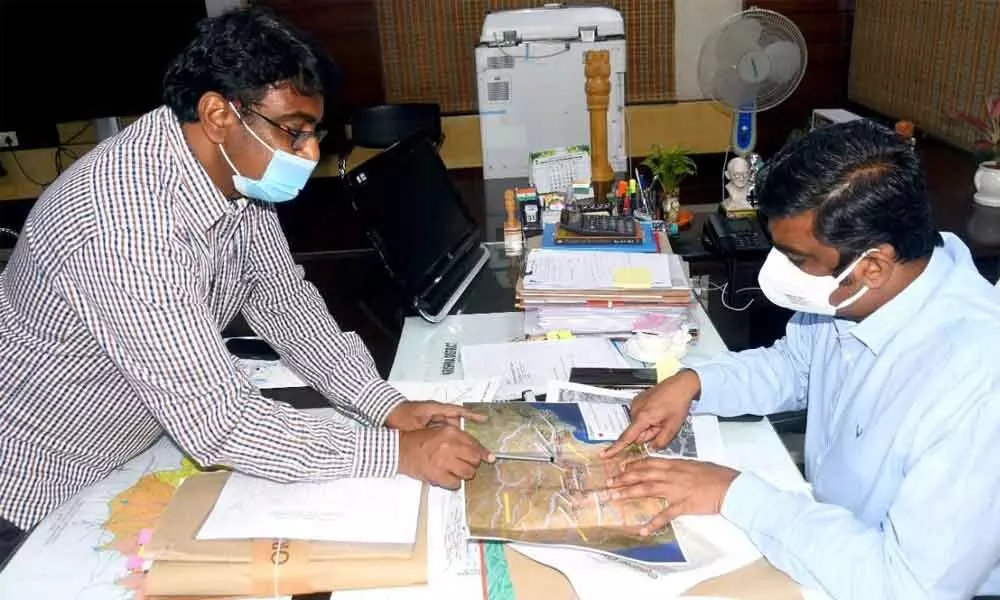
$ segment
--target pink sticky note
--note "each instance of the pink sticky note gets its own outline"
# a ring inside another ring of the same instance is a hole
[[[140,546],[148,544],[150,542],[153,532],[151,529],[146,528],[139,531],[137,542]]]
[[[127,560],[126,566],[129,571],[143,571],[145,561],[141,557],[137,556],[130,556]]]

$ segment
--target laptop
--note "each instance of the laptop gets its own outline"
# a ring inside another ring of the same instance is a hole
[[[372,244],[392,278],[401,289],[405,301],[424,319],[433,323],[442,322],[489,259],[489,252],[483,243],[481,232],[469,213],[433,143],[424,134],[416,134],[399,142],[347,173],[345,177],[348,194]]]

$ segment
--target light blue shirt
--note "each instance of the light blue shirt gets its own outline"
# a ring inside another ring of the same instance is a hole
[[[751,473],[742,473],[728,490],[721,514],[746,532],[768,561],[804,585],[822,589],[835,600],[874,599],[967,599],[975,595],[1000,592],[1000,293],[977,272],[967,247],[953,235],[944,233],[945,245],[936,249],[925,271],[898,296],[858,324],[830,317],[798,313],[789,321],[786,336],[771,347],[729,354],[695,368],[702,382],[702,394],[693,411],[720,415],[761,414],[808,408],[804,463],[815,496],[780,490]]]

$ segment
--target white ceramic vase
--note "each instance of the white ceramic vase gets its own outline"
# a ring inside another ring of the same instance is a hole
[[[974,196],[975,202],[985,206],[1000,207],[1000,161],[982,162],[974,175],[974,181],[976,192]]]

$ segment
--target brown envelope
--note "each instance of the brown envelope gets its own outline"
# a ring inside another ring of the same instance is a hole
[[[803,600],[798,586],[788,577],[762,559],[740,569],[701,583],[687,591],[681,596],[709,596],[724,597],[733,600]],[[564,575],[555,569],[539,563],[507,547],[506,553],[517,600],[576,600],[576,595],[571,585]]]
[[[154,560],[197,562],[246,563],[252,561],[255,546],[271,546],[272,540],[197,540],[196,535],[213,508],[229,476],[229,472],[199,473],[186,479],[178,489],[158,523],[150,542],[144,547],[144,557]],[[363,558],[383,558],[404,559],[414,555],[414,548],[389,545],[294,541],[289,543],[295,546],[307,545],[311,560]]]
[[[391,558],[366,556],[320,556],[313,552],[314,544],[299,542],[287,542],[278,546],[272,541],[247,542],[250,548],[250,559],[226,562],[215,559],[200,561],[155,559],[145,581],[146,597],[171,597],[182,596],[220,600],[224,597],[265,596],[296,594],[425,584],[427,580],[427,495],[426,487],[422,495],[417,537],[412,556]]]

